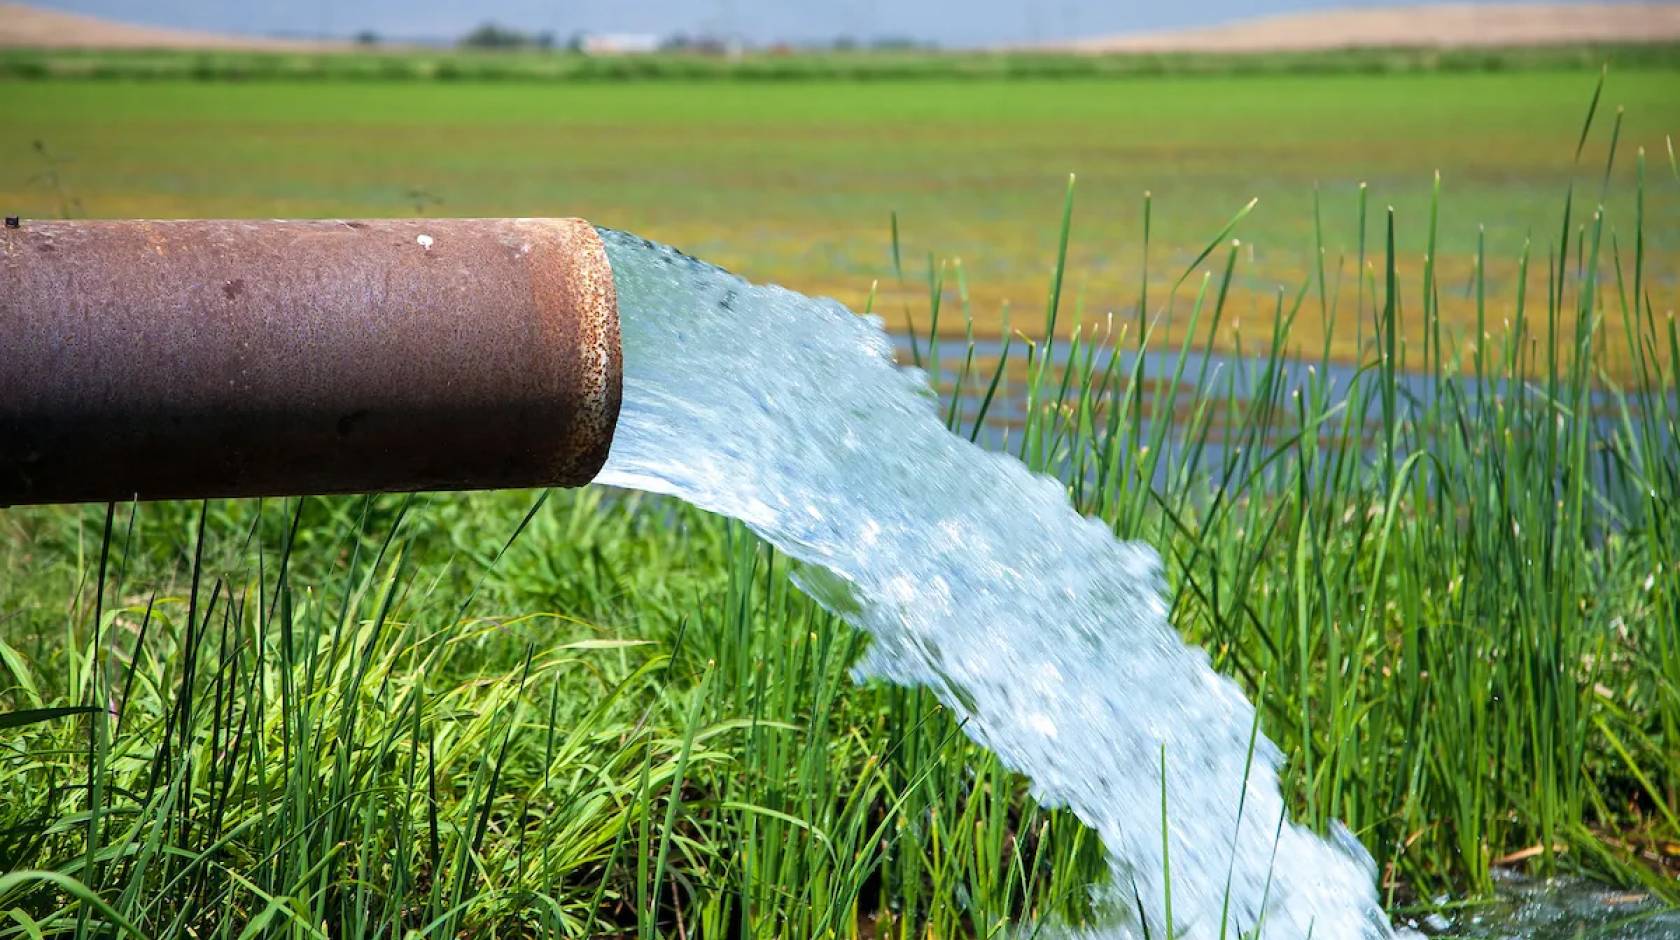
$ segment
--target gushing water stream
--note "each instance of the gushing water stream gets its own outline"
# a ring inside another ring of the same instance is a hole
[[[624,404],[602,483],[662,493],[740,520],[786,554],[812,566],[800,586],[873,637],[856,674],[932,688],[972,737],[1029,779],[1041,804],[1067,807],[1100,835],[1113,879],[1103,890],[1117,913],[1141,906],[1150,936],[1167,937],[1161,803],[1165,791],[1174,937],[1216,939],[1228,903],[1230,936],[1259,927],[1263,937],[1353,940],[1391,935],[1374,892],[1371,860],[1345,830],[1332,843],[1287,821],[1277,781],[1279,751],[1262,736],[1248,760],[1255,711],[1234,683],[1212,671],[1204,652],[1186,645],[1167,622],[1159,560],[1150,547],[1118,541],[1102,523],[1078,515],[1062,487],[1007,456],[985,451],[946,431],[921,375],[895,367],[881,326],[830,301],[757,285],[648,241],[603,229],[618,292],[624,353]],[[1118,922],[1100,936],[1132,937],[1137,926]]]

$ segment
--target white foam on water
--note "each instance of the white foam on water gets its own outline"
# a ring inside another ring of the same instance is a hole
[[[640,238],[603,230],[618,292],[624,355],[624,407],[601,483],[663,493],[740,520],[786,554],[829,573],[801,585],[874,638],[856,674],[930,688],[958,715],[967,734],[1030,779],[1036,800],[1068,808],[1100,835],[1113,878],[1104,890],[1112,907],[1135,921],[1081,936],[1132,937],[1139,902],[1152,937],[1165,936],[1160,800],[1166,787],[1174,936],[1216,939],[1229,884],[1230,937],[1262,923],[1264,937],[1351,940],[1391,936],[1375,894],[1370,857],[1345,832],[1333,843],[1284,820],[1276,747],[1262,738],[1242,792],[1254,710],[1234,683],[1213,671],[1203,651],[1185,644],[1168,623],[1159,558],[1150,547],[1119,540],[1101,523],[1075,513],[1062,485],[946,431],[921,374],[896,367],[879,321],[855,315],[836,302],[756,285]]]

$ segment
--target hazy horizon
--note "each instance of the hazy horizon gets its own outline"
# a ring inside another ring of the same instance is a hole
[[[485,0],[468,6],[441,0],[310,0],[294,3],[260,0],[236,5],[220,0],[31,0],[36,6],[148,25],[256,35],[350,36],[366,29],[391,39],[453,40],[486,20],[529,32],[551,32],[562,38],[578,32],[727,35],[758,43],[775,41],[814,42],[846,36],[862,40],[896,36],[954,46],[1025,42],[1209,25],[1246,17],[1287,12],[1402,5],[1406,0],[1208,0],[1190,7],[1096,0],[924,0],[910,4],[877,0],[835,0],[823,3],[780,3],[769,0],[578,0],[563,5],[539,0]],[[1497,5],[1515,0],[1468,0],[1479,5]],[[1603,5],[1606,0],[1583,0],[1590,5]]]

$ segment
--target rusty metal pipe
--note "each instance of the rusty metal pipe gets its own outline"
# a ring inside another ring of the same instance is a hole
[[[606,458],[620,404],[621,366],[615,292],[606,253],[593,226],[573,218],[335,221],[29,221],[0,231],[0,505],[142,499],[296,495],[345,492],[580,485],[593,477]]]

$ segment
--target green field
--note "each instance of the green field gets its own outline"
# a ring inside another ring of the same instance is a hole
[[[1599,198],[1609,134],[1592,139],[1577,171],[1572,157],[1596,75],[1577,70],[1546,72],[1208,76],[996,81],[497,83],[396,82],[12,82],[0,97],[0,204],[28,215],[142,216],[577,215],[673,244],[745,275],[862,305],[878,279],[883,313],[902,322],[907,297],[921,292],[929,256],[961,260],[980,333],[997,333],[1005,301],[1031,310],[1041,304],[1054,251],[1061,190],[1070,171],[1080,178],[1068,287],[1087,322],[1133,309],[1142,257],[1144,193],[1152,193],[1151,269],[1170,278],[1251,198],[1260,202],[1236,232],[1247,247],[1236,277],[1238,321],[1266,315],[1279,284],[1293,292],[1313,268],[1315,186],[1330,272],[1353,288],[1359,183],[1369,183],[1371,240],[1383,207],[1396,207],[1401,273],[1414,281],[1421,271],[1435,170],[1441,173],[1438,274],[1448,332],[1472,333],[1473,307],[1465,294],[1479,226],[1485,226],[1490,290],[1507,297],[1525,238],[1533,235],[1538,270],[1558,235],[1561,193],[1578,176],[1577,223]],[[1668,137],[1680,129],[1680,71],[1657,69],[1611,74],[1603,116],[1625,104],[1610,207],[1625,219],[1641,147],[1652,166],[1667,169]],[[1652,186],[1646,211],[1647,252],[1661,271],[1680,255],[1680,192]],[[892,267],[889,219],[898,213],[906,291]],[[1673,278],[1653,284],[1659,312],[1676,306]],[[1338,356],[1355,358],[1353,330],[1340,331]],[[1316,330],[1303,325],[1298,340],[1316,350]]]
[[[1067,376],[1026,367],[1027,343],[1012,346],[1024,415],[1009,448],[1064,483],[1079,510],[1162,551],[1176,625],[1258,701],[1264,728],[1287,754],[1286,785],[1298,820],[1344,820],[1377,860],[1383,900],[1402,917],[1445,904],[1461,925],[1495,889],[1495,870],[1584,874],[1680,904],[1680,463],[1673,363],[1680,362],[1680,176],[1663,139],[1680,128],[1673,71],[1612,73],[1576,164],[1596,75],[1570,72],[882,82],[396,83],[17,82],[0,85],[0,199],[31,216],[578,214],[665,240],[753,276],[862,302],[878,278],[882,312],[930,327],[926,257],[958,257],[980,336],[1012,299],[1015,327],[1033,338],[1112,311],[1129,323],[1143,265],[1142,191],[1151,190],[1150,314],[1206,246],[1207,290],[1192,276],[1149,348],[1241,344],[1275,368],[1293,351],[1365,363],[1344,401],[1316,383],[1297,392],[1272,368],[1211,373],[1189,360],[1177,382],[1139,381],[1082,338]],[[590,489],[0,509],[0,939],[47,937],[834,937],[909,940],[1007,936],[1009,924],[1086,916],[1100,848],[1076,819],[1035,805],[1022,780],[972,744],[927,691],[852,684],[846,671],[866,639],[792,588],[788,562],[735,524],[665,500]],[[967,435],[992,367],[982,354],[944,395],[962,392],[949,424]],[[1078,172],[1060,320],[1049,303],[1068,171]],[[1360,180],[1370,182],[1365,287],[1352,284]],[[1409,408],[1397,376],[1408,368],[1434,375],[1438,394]],[[1437,264],[1425,266],[1434,169],[1441,169]],[[956,268],[946,267],[943,328],[960,327]],[[1322,193],[1323,271],[1313,262],[1315,182]],[[1217,236],[1252,196],[1235,247]],[[1511,273],[1531,229],[1528,290]],[[1481,316],[1493,341],[1455,342]],[[900,214],[901,286],[887,219]],[[1479,222],[1489,261],[1473,273]]]

